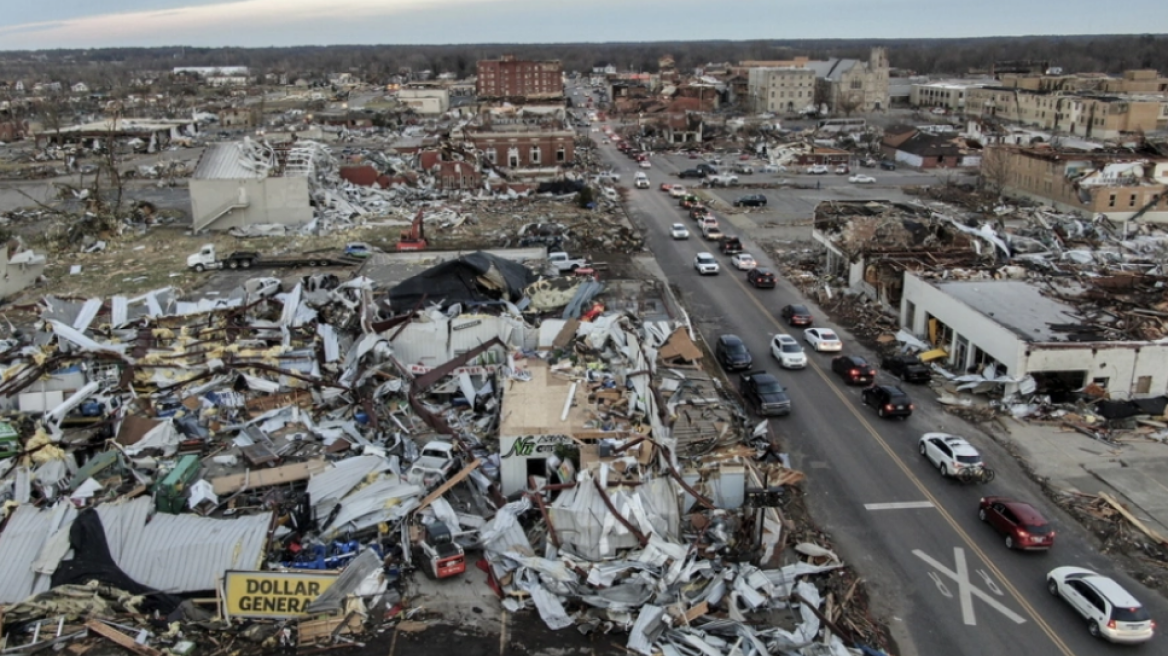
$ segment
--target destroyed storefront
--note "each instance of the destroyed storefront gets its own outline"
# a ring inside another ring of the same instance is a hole
[[[955,374],[978,373],[990,379],[1007,378],[1006,391],[1037,392],[1065,401],[1072,392],[1093,384],[1117,398],[1142,397],[1164,395],[1168,389],[1168,344],[1144,341],[1110,340],[1080,319],[1076,307],[1048,296],[1031,283],[1015,280],[938,281],[907,273],[901,309],[901,324],[915,334],[926,335],[931,345],[940,350],[941,359]]]

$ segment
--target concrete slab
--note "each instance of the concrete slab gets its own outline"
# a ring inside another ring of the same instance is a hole
[[[1160,480],[1168,480],[1168,457],[1163,458],[1143,458],[1131,465],[1122,462],[1117,466],[1090,467],[1086,469],[1099,478],[1110,487],[1118,491],[1140,510],[1136,514],[1152,528],[1164,534],[1168,534],[1168,488]]]

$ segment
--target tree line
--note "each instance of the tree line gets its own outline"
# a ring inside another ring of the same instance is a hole
[[[1131,68],[1151,68],[1168,73],[1168,36],[1160,34],[1138,35],[1045,36],[938,39],[842,39],[519,44],[316,46],[266,48],[202,48],[185,46],[0,52],[0,80],[31,79],[96,80],[106,86],[149,71],[164,72],[176,66],[249,66],[257,77],[269,73],[287,74],[290,78],[320,79],[331,73],[349,72],[370,83],[383,83],[402,73],[452,73],[461,78],[474,74],[476,61],[511,54],[523,59],[559,59],[567,71],[588,71],[597,66],[612,65],[622,71],[657,72],[659,57],[671,55],[680,71],[687,72],[709,63],[786,59],[802,55],[817,59],[836,57],[866,58],[871,47],[886,47],[892,68],[908,73],[939,76],[990,70],[995,61],[1018,60],[1045,61],[1068,72],[1099,72],[1115,74]]]

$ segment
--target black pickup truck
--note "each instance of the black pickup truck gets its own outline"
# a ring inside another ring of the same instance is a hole
[[[739,238],[735,237],[725,239],[721,244],[720,249],[723,255],[735,255],[743,252],[743,246]]]
[[[884,357],[881,362],[881,368],[904,381],[914,383],[928,383],[931,379],[931,370],[921,362],[916,355],[894,355]]]
[[[785,389],[774,376],[762,370],[745,372],[740,375],[740,392],[748,405],[752,406],[759,416],[785,416],[791,413],[792,405],[791,400]]]

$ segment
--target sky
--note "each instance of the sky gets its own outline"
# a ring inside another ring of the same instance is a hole
[[[261,0],[8,0],[0,18],[0,50],[186,45],[256,47],[296,45],[514,43],[841,38],[875,38],[1001,36],[1040,34],[1126,34],[1168,30],[1168,3],[1163,0],[1130,0],[1108,12],[1093,0],[984,0],[977,2],[953,0]]]

